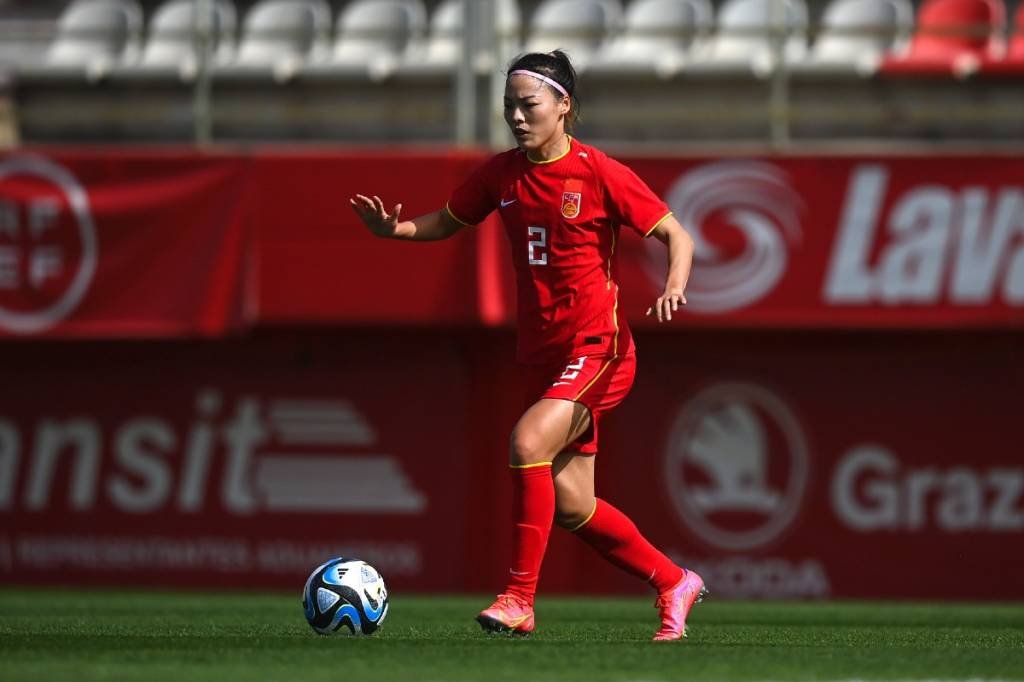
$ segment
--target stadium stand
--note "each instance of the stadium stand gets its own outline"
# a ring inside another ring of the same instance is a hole
[[[194,0],[169,0],[157,9],[149,23],[148,38],[139,67],[143,69],[159,70],[173,68],[180,70],[182,76],[188,79],[194,78],[197,67],[196,30],[198,23],[197,6]],[[234,5],[225,0],[210,3],[213,11],[209,21],[211,45],[207,48],[216,66],[229,63],[234,54],[237,18]]]
[[[776,41],[782,41],[782,57],[787,61],[797,62],[806,54],[808,21],[806,4],[801,0],[728,0],[719,10],[716,33],[712,38],[705,53],[699,55],[687,68],[688,73],[712,75],[739,75],[749,73],[766,78],[778,65]]]
[[[854,76],[866,77],[873,75],[887,54],[899,54],[905,51],[913,24],[913,10],[909,0],[835,0],[826,10],[821,22],[821,29],[806,59],[789,65],[798,74],[815,74],[831,77]]]
[[[1014,32],[1009,44],[1009,48],[1007,58],[1016,61],[1024,61],[1024,1],[1018,7],[1015,14],[1014,27]]]
[[[47,51],[44,71],[84,71],[93,79],[100,79],[117,63],[128,63],[137,58],[141,50],[142,28],[143,21],[140,6],[129,0],[77,0],[68,7],[59,20],[57,36]]]
[[[537,9],[530,24],[529,34],[525,47],[526,51],[549,51],[557,48],[565,50],[572,58],[578,71],[584,71],[608,39],[618,31],[622,15],[621,5],[615,0],[546,0]]]
[[[590,67],[595,71],[609,73],[620,72],[631,76],[655,75],[660,78],[670,78],[684,66],[693,52],[702,49],[713,24],[713,10],[708,0],[635,0],[627,9],[624,22],[624,31],[598,53]]]
[[[1001,59],[988,56],[982,60],[980,76],[987,76],[1024,78],[1024,1],[1018,5],[1015,15],[1005,56]]]
[[[422,64],[430,68],[442,70],[453,70],[462,53],[463,19],[462,0],[447,0],[436,9],[430,23],[429,37],[421,53],[413,59],[412,63]]]
[[[516,50],[565,48],[580,68],[584,112],[578,133],[598,142],[725,140],[767,141],[785,129],[793,139],[1002,139],[1024,137],[1024,35],[1020,28],[1024,3],[1018,0],[1011,35],[1006,35],[1005,9],[999,0],[923,0],[914,14],[912,0],[474,0],[471,31],[464,31],[461,0],[202,0],[213,9],[207,53],[212,76],[211,104],[205,109],[196,104],[197,20],[192,0],[7,0],[0,8],[0,75],[4,75],[18,130],[4,137],[32,142],[87,141],[188,141],[204,119],[219,140],[452,141],[458,70],[467,40],[477,89],[476,134],[480,143],[498,139],[502,126],[491,80]]]
[[[227,67],[232,75],[240,75],[247,72],[262,76],[268,68],[272,70],[275,80],[287,81],[306,63],[326,59],[330,49],[331,21],[331,7],[323,0],[264,0],[252,8],[246,17],[241,41],[235,61]]]
[[[383,80],[401,63],[407,51],[415,48],[423,40],[427,21],[426,9],[420,0],[357,0],[344,8],[337,21],[335,44],[329,68],[334,69],[351,69],[367,73],[373,80]]]
[[[316,1],[315,41],[295,44],[308,46],[304,54],[289,61],[288,68],[274,67],[274,83],[266,83],[266,69],[253,64],[240,71],[241,54],[237,63],[215,70],[214,91],[218,102],[213,123],[220,136],[235,139],[334,139],[352,142],[377,142],[382,139],[440,141],[451,138],[452,96],[451,73],[399,75],[395,73],[413,51],[422,50],[428,15],[421,0],[354,0],[339,7],[332,45],[328,5]],[[251,9],[246,22],[263,7],[266,1]],[[320,48],[321,36],[330,49]],[[325,31],[320,17],[328,17]]]
[[[442,72],[453,73],[462,56],[464,27],[463,22],[462,0],[443,0],[434,11],[430,21],[429,35],[426,41],[410,51],[405,62],[399,67],[410,73],[435,73]],[[504,47],[503,52],[513,53],[521,48],[521,17],[519,5],[515,0],[496,0],[495,5],[495,37]],[[496,65],[485,63],[473,63],[479,73],[491,69]]]
[[[1001,59],[1005,49],[1005,8],[1000,0],[927,0],[918,13],[917,26],[908,51],[902,55],[890,55],[882,65],[882,72],[887,75],[932,76],[954,75],[962,79],[976,72],[984,59]]]

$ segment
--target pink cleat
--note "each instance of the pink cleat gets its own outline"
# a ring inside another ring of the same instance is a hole
[[[533,607],[516,595],[503,593],[498,595],[494,603],[478,615],[476,619],[483,629],[491,633],[506,633],[516,635],[526,635],[533,631],[535,627]]]
[[[686,636],[686,618],[694,604],[702,601],[708,593],[700,576],[695,571],[686,571],[682,579],[673,587],[659,594],[655,604],[659,611],[663,627],[653,636],[653,641],[667,641],[676,640]]]

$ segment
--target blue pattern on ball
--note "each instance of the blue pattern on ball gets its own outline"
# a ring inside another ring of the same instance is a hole
[[[376,622],[380,617],[385,605],[385,600],[381,599],[376,609],[371,608],[370,600],[366,598],[364,594],[360,596],[364,606],[365,614],[371,622]]]
[[[349,618],[349,623],[354,632],[362,632],[362,623],[359,612],[354,605],[346,603],[341,606],[335,614],[330,627],[331,630],[335,630],[341,625],[343,620],[347,617]]]

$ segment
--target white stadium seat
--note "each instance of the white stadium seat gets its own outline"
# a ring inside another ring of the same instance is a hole
[[[185,77],[194,76],[197,66],[195,42],[197,21],[195,0],[167,0],[155,13],[149,23],[149,36],[142,55],[141,67],[157,69],[175,68]],[[226,0],[212,0],[209,4],[213,11],[208,20],[212,42],[210,49],[214,64],[228,63],[233,54],[237,19],[234,5]]]
[[[139,55],[142,30],[142,13],[138,5],[130,0],[76,0],[62,14],[58,23],[57,35],[46,55],[47,68],[84,70],[93,78],[103,77],[114,65],[135,61]]]
[[[802,0],[728,0],[719,10],[717,30],[704,53],[687,67],[687,72],[719,74],[750,74],[765,77],[777,67],[773,34],[783,33],[783,55],[787,62],[800,61],[807,53],[807,8]]]
[[[823,17],[821,33],[813,45],[806,61],[799,65],[800,71],[839,75],[847,73],[865,76],[873,74],[886,54],[890,52],[899,52],[907,46],[913,25],[913,11],[909,0],[835,0],[826,10]]]
[[[585,69],[591,59],[604,43],[618,31],[623,10],[617,0],[545,0],[536,10],[531,21],[529,34],[525,48],[526,52],[548,52],[555,49],[562,49],[568,54],[577,68],[581,70]]]
[[[405,68],[410,71],[453,72],[462,56],[463,46],[463,0],[443,0],[436,8],[430,22],[429,36],[422,48],[411,54]],[[521,25],[520,11],[516,0],[495,0],[495,27],[498,39],[503,45],[510,46],[509,52],[518,48]],[[493,63],[487,68],[494,68]]]
[[[427,64],[447,70],[454,68],[462,53],[462,38],[464,26],[463,7],[463,0],[444,0],[435,10],[430,22],[429,36],[422,55],[416,60],[421,64]]]
[[[241,43],[232,70],[264,70],[271,69],[278,80],[286,80],[292,77],[300,67],[306,63],[325,60],[330,52],[331,15],[329,6],[325,0],[262,0],[250,9],[245,19]]]
[[[671,77],[687,60],[690,49],[698,48],[710,32],[713,21],[713,11],[709,0],[635,0],[627,9],[623,33],[610,42],[596,57],[590,68],[598,73],[633,73],[640,72],[655,73],[662,77]]]
[[[390,74],[401,60],[406,50],[423,39],[426,26],[426,9],[420,0],[356,0],[344,8],[338,20],[335,45],[331,61],[333,66],[347,67],[361,71],[368,71],[372,78],[379,80]]]

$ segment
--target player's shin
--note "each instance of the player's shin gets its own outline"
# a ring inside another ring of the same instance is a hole
[[[555,509],[555,498],[550,461],[531,465],[511,467],[513,482],[513,509],[515,521],[513,544],[513,560],[509,570],[509,580],[506,592],[513,594],[532,604],[536,590],[540,567],[545,553]]]
[[[641,535],[635,524],[620,510],[598,498],[593,514],[577,528],[569,529],[611,563],[636,576],[647,581],[659,592],[665,591],[680,582],[684,572]]]

